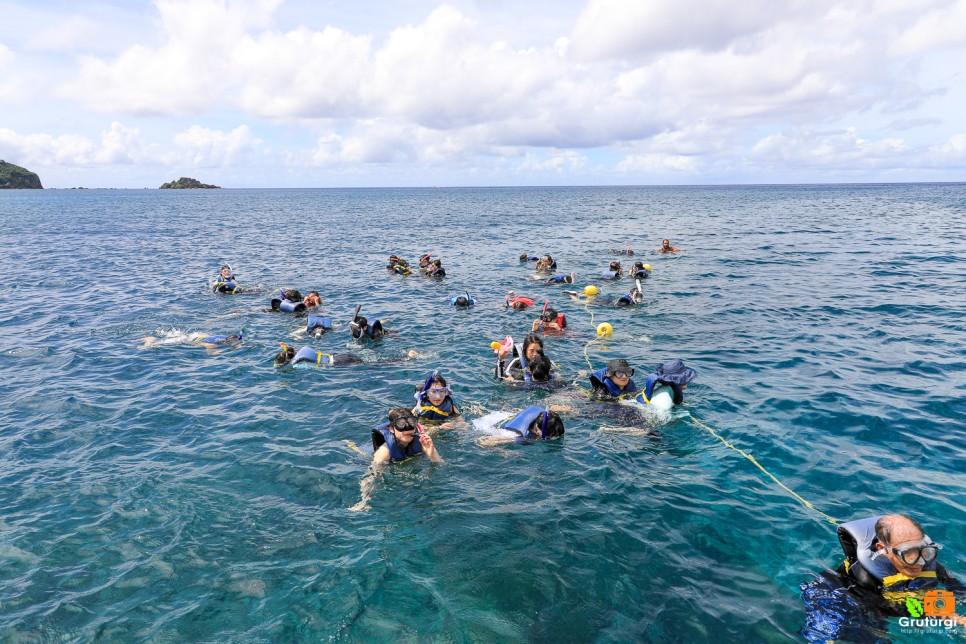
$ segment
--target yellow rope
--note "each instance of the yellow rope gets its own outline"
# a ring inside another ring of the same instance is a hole
[[[770,478],[779,486],[791,495],[807,508],[816,512],[826,518],[828,522],[834,525],[841,521],[819,510],[811,503],[792,490],[762,466],[752,455],[745,452],[724,438],[708,426],[692,416],[691,420],[697,425],[719,440],[722,444],[738,453],[755,465],[762,472]]]
[[[353,441],[345,440],[345,444],[351,449],[359,453],[364,457],[368,458],[368,455],[359,448]]]

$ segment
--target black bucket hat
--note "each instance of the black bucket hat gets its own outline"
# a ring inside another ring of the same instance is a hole
[[[633,377],[635,370],[631,368],[626,359],[613,359],[607,363],[606,377],[613,377],[616,371],[623,371],[627,372]]]
[[[687,385],[696,377],[696,373],[693,369],[687,368],[681,359],[673,359],[662,364],[656,371],[659,380],[680,385]]]

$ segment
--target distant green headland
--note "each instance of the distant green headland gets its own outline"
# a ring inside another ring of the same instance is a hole
[[[186,177],[182,177],[176,181],[165,183],[160,186],[160,189],[219,189],[219,186],[202,183],[195,179]]]
[[[0,160],[0,189],[42,189],[43,187],[37,174],[19,166]]]

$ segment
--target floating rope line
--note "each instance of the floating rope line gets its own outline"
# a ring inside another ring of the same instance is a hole
[[[719,440],[725,446],[735,451],[755,465],[758,469],[807,508],[825,517],[828,522],[834,525],[841,523],[841,521],[823,512],[817,508],[810,502],[795,492],[767,470],[750,454],[740,449],[723,437],[710,427],[692,416],[689,418],[699,427],[703,429]]]

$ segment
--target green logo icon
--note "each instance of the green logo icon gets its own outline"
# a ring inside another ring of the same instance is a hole
[[[912,597],[906,598],[906,607],[912,618],[918,618],[922,616],[924,611],[921,602],[917,599]]]

